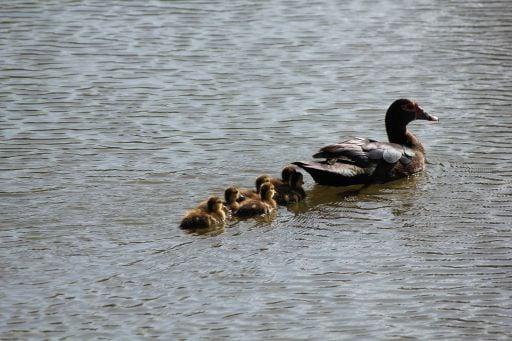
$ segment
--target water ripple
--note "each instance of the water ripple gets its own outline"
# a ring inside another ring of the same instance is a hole
[[[511,10],[507,1],[461,1],[376,2],[296,1],[249,2],[161,1],[121,3],[41,1],[15,1],[1,3],[0,34],[0,112],[0,219],[1,291],[0,338],[189,338],[349,338],[510,339],[511,331],[510,287],[512,206],[510,145],[512,60],[509,50],[512,34]],[[320,146],[352,136],[386,139],[382,117],[391,100],[411,96],[442,119],[436,126],[417,121],[409,126],[425,143],[429,164],[425,174],[383,185],[346,189],[317,186],[306,176],[307,200],[299,205],[280,209],[274,220],[237,222],[208,235],[186,234],[176,228],[184,211],[210,195],[221,195],[227,186],[253,187],[255,177],[266,172],[275,176],[290,162],[309,158]]]

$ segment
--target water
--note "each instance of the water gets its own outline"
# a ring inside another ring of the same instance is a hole
[[[468,339],[510,339],[512,335],[512,159],[509,152],[512,145],[512,6],[505,0],[488,2],[470,1],[246,1],[187,1],[115,2],[5,1],[0,5],[0,260],[0,338],[131,338],[140,337],[261,339],[265,338]],[[272,222],[241,222],[212,235],[189,235],[176,227],[186,209],[233,184],[250,187],[257,176],[266,172],[276,176],[289,161],[308,160],[319,147],[355,135],[385,140],[383,116],[390,103],[399,97],[414,98],[429,112],[440,117],[440,123],[415,122],[410,127],[424,143],[430,164],[425,174],[387,184],[372,186],[355,195],[317,186],[306,176],[309,198],[303,206],[281,210]]]

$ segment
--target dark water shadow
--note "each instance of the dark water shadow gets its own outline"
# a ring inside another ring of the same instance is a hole
[[[300,203],[289,205],[285,208],[289,211],[295,213],[302,213],[310,211],[315,211],[316,207],[323,205],[336,204],[345,201],[355,202],[362,201],[366,202],[381,201],[383,197],[389,194],[400,195],[413,195],[425,174],[417,174],[412,176],[405,178],[383,183],[367,184],[361,185],[343,186],[337,187],[314,184],[310,190],[306,191],[307,195],[306,199]]]

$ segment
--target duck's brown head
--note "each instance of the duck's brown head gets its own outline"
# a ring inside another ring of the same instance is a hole
[[[281,173],[281,176],[284,183],[288,183],[291,175],[297,172],[295,167],[291,166],[284,167]]]
[[[225,190],[225,201],[228,205],[239,201],[243,200],[243,197],[237,187],[230,187]]]
[[[437,117],[426,112],[414,101],[407,99],[398,99],[391,104],[386,113],[385,122],[387,134],[390,142],[403,144],[407,124],[414,120],[439,121]]]
[[[257,178],[255,183],[256,189],[256,190],[259,194],[262,184],[263,184],[267,182],[270,182],[271,179],[270,176],[266,175],[262,175]]]
[[[438,121],[438,118],[424,111],[422,107],[416,102],[408,99],[398,99],[392,103],[388,110],[386,114],[386,126],[388,122],[397,125],[406,125],[414,120],[419,120]]]
[[[269,182],[263,183],[260,189],[260,196],[262,200],[271,200],[274,196],[276,192],[275,191],[274,186]]]
[[[223,208],[223,206],[222,202],[220,198],[216,196],[213,196],[209,198],[207,202],[208,211],[211,213],[217,213],[222,212]]]

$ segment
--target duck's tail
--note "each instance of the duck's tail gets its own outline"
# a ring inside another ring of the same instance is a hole
[[[331,164],[326,161],[316,162],[302,162],[293,162],[293,164],[303,169],[310,174],[316,183],[329,186],[345,186],[365,183],[369,180],[368,175],[363,168],[357,166],[352,164],[337,162]]]

